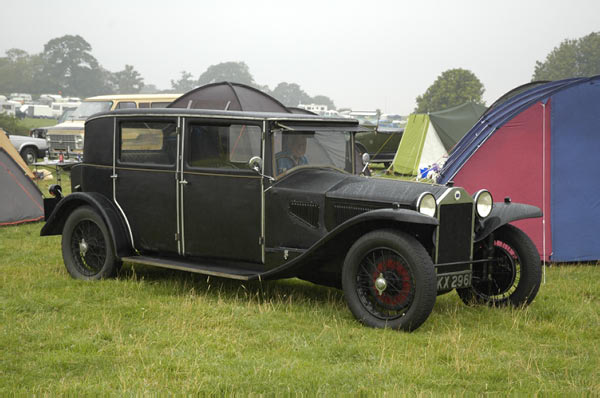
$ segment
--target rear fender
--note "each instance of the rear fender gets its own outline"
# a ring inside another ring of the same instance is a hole
[[[75,192],[65,197],[58,202],[49,216],[47,216],[47,221],[40,232],[40,236],[61,235],[67,218],[78,207],[86,205],[91,207],[98,212],[106,224],[110,233],[114,246],[117,258],[124,257],[134,254],[125,221],[114,204],[104,196],[98,193],[91,192]]]
[[[495,203],[491,214],[484,220],[476,231],[475,240],[477,242],[483,240],[493,232],[502,226],[511,222],[523,219],[542,217],[543,214],[540,208],[530,205],[519,203],[509,203],[502,202],[498,203]]]

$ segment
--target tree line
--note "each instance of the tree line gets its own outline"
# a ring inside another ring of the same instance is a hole
[[[46,93],[61,93],[65,96],[85,97],[102,94],[120,93],[161,92],[153,85],[145,85],[143,77],[132,65],[125,65],[122,71],[112,72],[103,68],[92,54],[92,46],[79,35],[67,35],[51,40],[45,44],[42,53],[31,55],[22,50],[14,48],[6,51],[5,57],[0,57],[0,93],[25,92],[35,95]],[[312,103],[326,105],[331,109],[336,109],[333,100],[325,95],[310,96],[296,83],[281,82],[272,89],[255,81],[247,65],[243,62],[223,62],[209,67],[195,79],[189,71],[181,71],[179,78],[171,81],[171,88],[162,92],[185,92],[199,86],[220,81],[230,81],[245,84],[259,89],[273,96],[287,106]],[[562,79],[572,77],[600,75],[600,32],[594,32],[579,39],[566,39],[553,49],[543,61],[536,61],[532,81]],[[415,112],[423,113],[442,110],[470,101],[483,104],[484,85],[473,72],[459,67],[442,72],[423,94],[417,97]]]
[[[0,93],[23,92],[38,95],[45,93],[60,93],[64,96],[86,97],[103,94],[133,94],[141,92],[185,92],[202,85],[219,81],[230,81],[250,85],[268,93],[278,99],[286,106],[297,106],[301,103],[317,103],[335,110],[335,104],[329,97],[322,95],[310,96],[296,83],[281,82],[272,90],[267,86],[256,83],[245,62],[225,62],[210,66],[198,79],[193,79],[191,73],[183,71],[179,79],[171,81],[171,89],[159,90],[153,85],[145,85],[143,76],[131,65],[125,65],[122,71],[112,72],[104,68],[92,54],[92,46],[80,35],[66,35],[51,40],[45,44],[42,52],[38,54],[30,54],[23,50],[15,48],[6,51],[5,56],[0,58]]]

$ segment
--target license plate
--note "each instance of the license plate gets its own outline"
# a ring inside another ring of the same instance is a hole
[[[443,290],[449,290],[459,288],[463,288],[471,286],[471,279],[472,271],[467,271],[465,272],[457,273],[453,274],[439,275],[437,278],[437,287],[438,291]]]

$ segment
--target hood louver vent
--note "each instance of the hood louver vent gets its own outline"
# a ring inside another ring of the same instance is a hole
[[[335,218],[336,226],[356,216],[365,212],[379,208],[374,206],[354,205],[338,204],[334,205]]]
[[[294,201],[289,202],[289,212],[294,216],[314,228],[319,228],[319,207],[317,203],[311,202]]]

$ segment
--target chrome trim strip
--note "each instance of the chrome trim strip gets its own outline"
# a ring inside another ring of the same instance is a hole
[[[261,235],[259,239],[259,243],[261,246],[261,258],[263,265],[266,261],[265,248],[266,244],[265,229],[266,220],[265,219],[266,216],[265,211],[265,191],[264,183],[265,179],[261,175],[260,179],[261,201]],[[266,122],[267,121],[263,120],[263,129],[261,137],[262,145],[261,151],[262,151],[261,157],[263,160],[263,173],[264,171],[264,161],[266,142],[266,134],[267,136],[266,127]]]
[[[180,237],[182,254],[185,256],[186,252],[185,245],[185,226],[184,219],[185,221],[184,206],[184,189],[185,185],[183,182],[185,181],[184,176],[184,155],[186,126],[186,118],[181,116],[181,148],[178,160],[179,160],[180,184],[176,184],[181,186],[180,191],[180,207],[181,229],[181,233]]]
[[[114,117],[113,132],[113,154],[112,175],[111,175],[113,190],[113,200],[119,210],[125,221],[127,227],[131,242],[132,247],[135,252],[138,252],[135,246],[131,227],[127,217],[124,211],[120,205],[117,200],[116,193],[116,180],[118,176],[116,172],[116,154],[118,146],[116,138],[117,138],[117,119],[118,118]]]
[[[178,171],[180,154],[181,122],[181,118],[177,117],[177,127],[176,150],[176,166],[175,177],[176,199],[176,235],[178,255],[182,255],[181,238],[181,227],[180,222],[181,218],[180,199],[180,186],[178,176]]]

